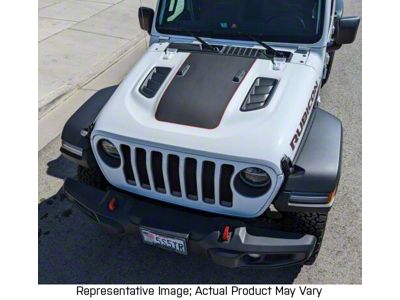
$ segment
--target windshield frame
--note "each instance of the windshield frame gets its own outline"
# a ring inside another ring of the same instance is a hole
[[[296,40],[297,37],[281,36],[272,36],[255,34],[250,32],[242,32],[238,31],[238,33],[234,34],[211,31],[205,31],[193,29],[185,29],[181,30],[175,29],[168,29],[162,28],[159,24],[159,19],[162,14],[161,10],[162,10],[164,0],[158,0],[156,11],[157,12],[153,21],[153,30],[160,35],[169,37],[170,36],[193,38],[193,36],[188,32],[189,30],[196,33],[200,37],[222,40],[227,40],[244,41],[254,43],[254,40],[248,37],[251,35],[263,41],[273,44],[295,44],[312,45],[318,43],[324,38],[326,23],[330,21],[326,19],[327,4],[328,0],[322,0],[321,3],[320,26],[318,35],[315,35],[313,39],[303,40]]]

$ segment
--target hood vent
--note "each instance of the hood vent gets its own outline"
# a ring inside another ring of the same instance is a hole
[[[154,97],[157,92],[158,91],[168,75],[170,74],[171,68],[165,67],[156,67],[151,70],[151,71],[142,84],[139,89],[139,92],[143,95],[148,98],[150,98]]]
[[[221,51],[222,54],[238,56],[249,57],[254,58],[258,58],[261,56],[263,56],[262,51],[263,50],[252,48],[239,47],[225,46],[227,47],[223,47],[223,48]]]
[[[241,107],[241,111],[249,111],[259,109],[265,107],[268,103],[275,89],[277,83],[277,79],[263,78],[257,78],[253,84],[244,102]]]

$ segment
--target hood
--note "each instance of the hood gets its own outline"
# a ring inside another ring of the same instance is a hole
[[[305,126],[308,120],[308,109],[315,102],[319,80],[314,69],[304,64],[288,63],[276,69],[270,60],[251,57],[212,54],[201,52],[165,51],[168,44],[153,44],[120,85],[97,119],[92,137],[98,134],[151,143],[161,146],[179,148],[183,151],[207,153],[241,161],[262,163],[272,168],[280,175],[280,162],[283,156],[294,157]],[[243,103],[252,93],[259,78],[265,78],[274,83],[265,95],[267,99],[262,108],[244,111]]]

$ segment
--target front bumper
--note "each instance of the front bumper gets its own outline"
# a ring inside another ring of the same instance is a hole
[[[228,267],[280,267],[303,263],[309,258],[313,251],[316,241],[315,236],[273,230],[260,226],[253,220],[233,218],[201,212],[150,200],[133,194],[127,194],[111,189],[106,192],[89,186],[71,179],[66,179],[64,186],[64,192],[69,199],[74,202],[92,219],[100,224],[109,231],[117,235],[130,234],[140,237],[139,227],[143,226],[148,228],[152,228],[170,233],[183,234],[187,236],[188,251],[206,254],[214,263]],[[221,241],[222,230],[228,225],[231,230],[229,241]],[[113,197],[117,208],[110,212],[109,204]],[[256,253],[259,257],[255,258]]]

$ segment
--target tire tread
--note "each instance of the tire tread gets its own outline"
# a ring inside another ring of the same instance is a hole
[[[305,213],[294,213],[290,212],[285,214],[284,225],[284,229],[292,232],[296,232],[306,234],[314,235],[317,239],[317,241],[313,252],[309,259],[304,264],[310,265],[314,263],[320,251],[324,234],[327,221],[328,214],[326,213],[311,212]]]

